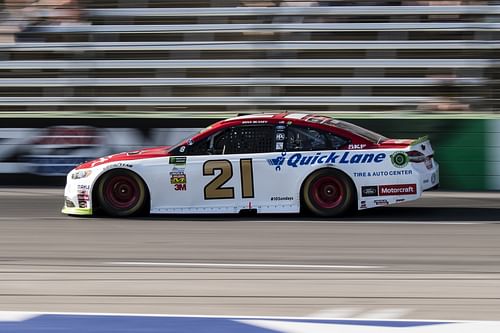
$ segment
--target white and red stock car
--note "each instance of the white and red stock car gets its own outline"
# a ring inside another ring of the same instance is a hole
[[[433,159],[433,148],[426,137],[417,140],[391,139],[352,124],[323,116],[293,113],[240,116],[218,122],[176,145],[115,154],[82,164],[68,173],[63,213],[78,215],[90,215],[99,210],[113,216],[127,216],[143,212],[162,214],[235,213],[248,211],[262,213],[296,213],[304,209],[321,216],[338,216],[353,207],[364,209],[418,199],[424,191],[437,186],[439,182],[438,164]]]

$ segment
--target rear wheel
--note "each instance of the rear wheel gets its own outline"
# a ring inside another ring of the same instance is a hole
[[[142,211],[145,206],[147,195],[146,186],[140,177],[134,173],[126,170],[113,170],[103,175],[98,184],[97,194],[99,205],[108,215],[122,217],[137,214]]]
[[[354,188],[349,178],[343,173],[334,169],[322,169],[310,175],[303,184],[302,195],[305,206],[316,215],[330,217],[342,215],[348,211],[353,205],[355,198]]]

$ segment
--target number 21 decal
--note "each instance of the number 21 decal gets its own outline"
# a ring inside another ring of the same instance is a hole
[[[217,169],[220,173],[204,187],[204,197],[206,200],[215,199],[235,199],[234,187],[223,187],[233,176],[233,170],[232,163],[228,160],[213,160],[209,161],[206,161],[203,166],[203,176],[214,176]],[[242,198],[254,198],[253,169],[252,159],[240,159],[239,163],[240,167]]]

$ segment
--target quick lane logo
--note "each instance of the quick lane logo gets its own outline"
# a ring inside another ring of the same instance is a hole
[[[266,160],[270,166],[275,166],[277,171],[281,170],[281,167],[285,164],[291,167],[296,168],[300,166],[306,166],[326,164],[358,164],[381,163],[386,157],[386,153],[354,153],[348,152],[340,153],[334,152],[327,154],[319,152],[314,155],[308,155],[304,156],[303,154],[299,153],[294,154],[287,158],[285,153],[275,158]]]
[[[281,166],[283,165],[285,161],[285,157],[283,156],[278,156],[278,157],[271,159],[267,159],[268,164],[275,167],[277,171],[281,170]]]

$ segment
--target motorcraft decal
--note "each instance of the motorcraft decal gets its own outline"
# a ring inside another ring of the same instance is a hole
[[[362,186],[361,191],[362,197],[386,196],[397,195],[413,195],[417,194],[417,184],[395,184],[393,185],[366,186]]]
[[[379,195],[381,196],[398,195],[413,195],[417,194],[417,185],[415,184],[399,184],[395,185],[383,185],[379,186]]]
[[[288,158],[286,153],[283,153],[279,156],[275,158],[269,159],[267,161],[269,165],[274,166],[277,171],[281,170],[282,166],[286,165],[290,167],[295,168],[302,166],[307,166],[329,164],[363,164],[380,163],[384,161],[387,155],[384,153],[358,153],[346,152],[340,153],[336,152],[326,153],[319,152],[314,155],[307,155],[300,153],[291,154]]]

